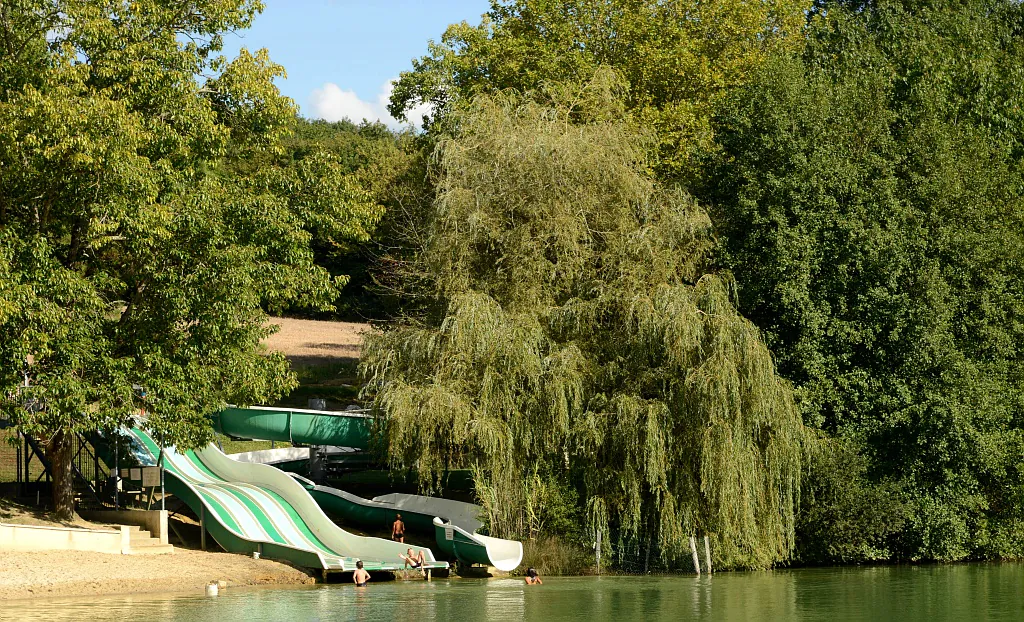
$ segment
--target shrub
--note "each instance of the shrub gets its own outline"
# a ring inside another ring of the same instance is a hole
[[[892,481],[872,482],[868,476],[868,461],[855,443],[847,440],[827,438],[823,436],[810,442],[808,473],[804,480],[800,510],[797,517],[796,560],[806,563],[849,563],[892,559],[890,541],[902,531],[908,520],[908,506],[902,489]]]

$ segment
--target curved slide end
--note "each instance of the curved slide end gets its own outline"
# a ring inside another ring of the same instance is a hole
[[[523,546],[521,542],[512,540],[494,538],[489,536],[485,536],[480,534],[473,534],[474,537],[484,543],[492,565],[497,569],[504,572],[510,572],[516,568],[521,564],[523,556]]]
[[[522,561],[523,547],[521,542],[491,537],[469,532],[436,516],[433,521],[437,535],[437,541],[442,548],[451,548],[451,552],[459,559],[467,563],[479,563],[492,566],[500,571],[509,572],[518,567]]]

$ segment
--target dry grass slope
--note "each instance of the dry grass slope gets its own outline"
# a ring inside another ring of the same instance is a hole
[[[271,322],[280,327],[280,331],[269,337],[264,343],[268,349],[284,353],[296,368],[336,363],[344,360],[357,361],[360,355],[363,334],[372,330],[368,324],[360,323],[307,320],[271,317]]]

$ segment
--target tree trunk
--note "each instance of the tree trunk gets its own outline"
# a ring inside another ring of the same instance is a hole
[[[54,513],[59,520],[72,520],[74,516],[74,497],[72,468],[73,436],[62,430],[52,436],[47,448],[48,459],[51,469],[53,493]]]
[[[692,534],[689,539],[690,546],[692,555],[693,565],[695,571],[698,577],[701,573],[695,538]]]
[[[709,536],[705,534],[704,537],[705,559],[706,561],[706,571],[709,575],[713,574],[709,540]]]

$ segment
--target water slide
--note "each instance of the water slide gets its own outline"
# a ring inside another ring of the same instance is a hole
[[[207,530],[226,551],[250,554],[257,551],[263,557],[287,561],[297,566],[329,572],[353,571],[357,561],[362,561],[367,570],[399,570],[405,565],[400,555],[406,553],[407,545],[377,538],[358,536],[345,531],[328,518],[303,486],[281,471],[267,465],[243,463],[230,459],[212,445],[204,449],[179,453],[173,448],[164,448],[165,482],[166,489],[189,505],[204,523]],[[142,428],[133,428],[130,433],[139,444],[135,452],[141,464],[156,464],[161,448]],[[447,568],[447,562],[438,562],[429,548],[411,547],[423,551],[427,568]]]
[[[365,527],[389,530],[399,513],[408,530],[433,534],[440,550],[463,563],[488,565],[505,572],[513,570],[522,562],[523,548],[519,541],[495,538],[475,533],[482,523],[476,518],[480,510],[479,506],[450,500],[414,495],[387,495],[369,500],[335,488],[317,485],[307,479],[293,474],[325,511]]]
[[[346,412],[335,412],[299,409],[289,409],[258,407],[242,408],[230,407],[214,416],[214,427],[216,431],[233,438],[270,441],[281,441],[311,445],[328,445],[362,449],[368,449],[373,417],[360,411]]]
[[[521,563],[523,553],[522,544],[517,541],[500,539],[476,533],[480,527],[479,506],[451,500],[414,495],[392,494],[368,500],[335,488],[317,485],[307,479],[295,476],[320,506],[332,514],[365,527],[388,530],[399,512],[409,530],[434,534],[438,546],[446,555],[468,564],[478,563],[491,566],[503,571],[511,571]],[[217,431],[236,438],[287,441],[318,445],[330,445],[364,449],[368,447],[372,417],[362,413],[331,412],[310,410],[255,407],[251,408],[229,408],[215,416],[214,425]],[[298,455],[280,450],[267,450],[263,452],[250,452],[238,457],[248,463],[285,461]]]

